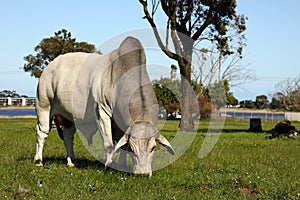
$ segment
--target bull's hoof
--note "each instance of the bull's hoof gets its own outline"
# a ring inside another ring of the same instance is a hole
[[[35,162],[34,162],[36,166],[41,167],[43,166],[43,164],[41,160],[35,160]]]
[[[70,167],[74,167],[75,165],[72,161],[72,160],[69,156],[67,159],[67,166]]]
[[[67,163],[67,166],[70,167],[75,167],[75,164],[73,163]]]

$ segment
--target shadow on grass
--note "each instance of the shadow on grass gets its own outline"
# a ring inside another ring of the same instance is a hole
[[[221,129],[222,133],[238,133],[242,132],[255,133],[260,133],[262,134],[271,132],[269,130],[267,131],[263,130],[262,132],[252,132],[247,129],[222,129],[222,131]],[[206,128],[201,128],[196,130],[198,131],[196,132],[201,133],[207,133],[208,131],[208,129]],[[210,132],[219,132],[219,129],[210,129]]]
[[[76,158],[75,163],[75,167],[79,169],[84,169],[88,168],[93,169],[103,169],[105,168],[103,163],[97,160],[92,160],[85,158]],[[64,157],[46,157],[48,158],[44,158],[43,161],[44,165],[58,164],[59,165],[66,165],[66,158]]]
[[[105,168],[104,161],[92,160],[85,158],[76,158],[75,163],[75,168],[80,169],[85,169],[97,171],[98,170],[104,171],[102,172],[107,173],[113,172],[117,172],[121,171],[111,167],[116,165],[116,163],[114,161],[111,165],[113,166],[107,166],[109,167]],[[44,166],[51,165],[59,165],[67,167],[66,162],[66,158],[62,157],[47,157],[49,158],[44,158]],[[129,175],[132,173],[126,172],[121,172]]]

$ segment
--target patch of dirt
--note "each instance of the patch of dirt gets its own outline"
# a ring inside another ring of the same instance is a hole
[[[260,193],[260,189],[254,184],[250,184],[244,183],[244,181],[238,178],[233,178],[231,179],[234,184],[235,188],[237,188],[242,195],[244,196],[257,197]]]

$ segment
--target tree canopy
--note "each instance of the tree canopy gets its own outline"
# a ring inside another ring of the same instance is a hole
[[[27,97],[26,95],[22,95],[18,94],[15,90],[10,91],[12,90],[2,90],[4,91],[0,91],[0,97],[9,97],[16,98],[23,97]]]
[[[193,82],[193,86],[196,94],[196,99],[192,99],[192,113],[196,116],[200,115],[200,116],[205,118],[210,116],[211,112],[213,108],[218,108],[225,105],[238,105],[238,100],[234,97],[232,92],[230,92],[230,88],[227,81],[221,81],[206,87],[202,87],[202,91],[201,95],[198,90],[196,89],[202,86],[197,86],[195,82]],[[159,80],[153,80],[152,83],[155,92],[158,100],[158,104],[165,109],[171,120],[177,112],[181,113],[181,107],[179,101],[182,95],[181,92],[181,85],[179,80],[166,77],[164,78],[161,77]]]
[[[156,94],[158,100],[158,104],[164,107],[166,105],[173,103],[179,103],[179,100],[181,96],[180,89],[180,81],[177,79],[173,80],[169,78],[162,78],[162,77],[158,80],[153,80],[152,82],[154,90]]]
[[[148,0],[139,0],[143,8],[145,16],[144,17],[149,23],[152,28],[159,46],[164,53],[169,57],[177,61],[182,77],[181,81],[182,89],[182,116],[180,125],[181,130],[191,131],[194,127],[193,122],[191,102],[192,91],[189,90],[191,82],[191,72],[193,49],[196,41],[209,41],[215,44],[215,47],[221,52],[220,56],[225,56],[232,53],[234,49],[228,44],[231,39],[229,30],[231,26],[242,36],[246,28],[245,24],[246,18],[242,15],[237,15],[236,10],[236,0],[205,0],[201,1],[181,0],[152,0],[151,12],[149,9]],[[157,29],[154,16],[160,4],[162,9],[162,10],[167,17],[166,20],[166,36],[165,43]],[[174,48],[173,52],[169,47],[169,41],[172,41]],[[242,54],[242,46],[234,50]]]
[[[36,53],[36,55],[29,54],[23,58],[26,62],[23,67],[25,72],[30,72],[31,76],[40,77],[43,70],[47,65],[59,55],[71,52],[93,52],[96,50],[95,45],[84,42],[76,42],[76,38],[72,38],[71,32],[67,31],[65,28],[54,33],[54,36],[48,38],[44,38],[34,49]]]

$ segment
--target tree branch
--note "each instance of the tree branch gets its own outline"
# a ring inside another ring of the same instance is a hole
[[[178,55],[169,50],[163,43],[157,29],[157,27],[153,19],[150,15],[148,9],[147,0],[139,0],[143,7],[145,16],[142,18],[147,19],[147,20],[151,26],[153,30],[155,36],[159,46],[164,53],[170,58],[173,59],[178,60]]]
[[[204,22],[198,30],[193,34],[192,38],[195,42],[200,36],[201,34],[202,36],[203,31],[210,25],[211,25],[213,18],[212,20],[213,16],[213,13],[214,7],[215,6],[211,5],[208,12],[206,20]]]
[[[191,21],[191,17],[194,9],[194,5],[192,0],[189,1],[188,10],[185,16],[181,21],[181,26],[185,26],[186,29],[186,25],[189,21],[189,26],[188,30],[187,30],[190,35],[192,28]]]

